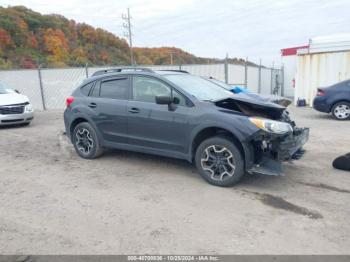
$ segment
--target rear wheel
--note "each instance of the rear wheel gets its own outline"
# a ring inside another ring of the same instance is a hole
[[[74,144],[75,149],[79,156],[83,158],[89,159],[93,159],[98,157],[103,153],[103,149],[101,146],[97,136],[96,132],[92,126],[87,122],[82,122],[77,125],[74,129],[72,136],[73,146]]]
[[[338,120],[346,120],[350,119],[350,103],[346,102],[339,102],[334,105],[332,109],[332,113],[333,117],[337,119]]]
[[[201,176],[208,182],[213,185],[226,187],[231,186],[235,184],[241,179],[244,174],[244,165],[243,158],[239,150],[235,144],[228,137],[222,136],[217,136],[208,139],[202,142],[197,149],[195,158],[196,166]]]

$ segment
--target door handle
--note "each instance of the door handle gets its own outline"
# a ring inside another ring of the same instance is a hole
[[[88,106],[91,108],[96,108],[97,106],[97,104],[95,103],[90,103]]]
[[[128,110],[130,113],[139,113],[140,111],[140,109],[138,108],[133,108],[135,107],[131,108]]]

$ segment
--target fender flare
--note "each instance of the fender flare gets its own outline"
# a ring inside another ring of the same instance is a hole
[[[103,142],[103,137],[100,131],[97,127],[92,119],[86,114],[79,112],[77,113],[75,113],[71,119],[69,125],[69,129],[70,131],[69,138],[72,142],[72,125],[74,122],[75,121],[80,118],[86,120],[94,129],[95,130],[99,140],[102,142]]]
[[[211,122],[206,123],[206,124],[198,126],[194,129],[192,131],[190,136],[189,145],[189,153],[188,151],[189,161],[192,162],[193,160],[194,155],[193,148],[193,142],[197,135],[202,131],[208,128],[218,128],[226,130],[233,135],[235,139],[239,142],[243,150],[244,156],[245,168],[246,170],[250,169],[253,165],[254,161],[254,150],[252,145],[250,144],[249,139],[243,139],[243,135],[235,128],[232,128],[232,125],[226,125],[225,123]]]

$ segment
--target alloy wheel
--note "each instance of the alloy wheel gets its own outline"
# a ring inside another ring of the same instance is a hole
[[[204,150],[201,157],[201,165],[203,169],[211,178],[211,179],[219,181],[223,181],[233,176],[235,172],[235,160],[233,155],[231,151],[227,148],[223,146],[217,145],[211,145]]]
[[[89,130],[85,128],[81,128],[77,130],[76,135],[77,140],[76,141],[76,145],[77,149],[83,153],[85,155],[90,153],[94,145],[94,143],[93,139]]]

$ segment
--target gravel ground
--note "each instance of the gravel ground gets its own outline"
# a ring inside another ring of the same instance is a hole
[[[192,165],[184,161],[121,151],[112,151],[95,160],[83,160],[76,155],[63,133],[62,112],[37,112],[31,127],[0,128],[0,254],[143,254],[147,253],[208,254],[349,254],[350,240],[350,173],[333,169],[331,165],[332,160],[339,155],[350,151],[350,122],[340,122],[307,108],[290,108],[291,112],[298,125],[311,127],[311,138],[305,148],[308,152],[302,159],[291,164],[285,163],[285,177],[248,176],[238,185],[232,188],[222,188],[211,186],[199,177]]]

